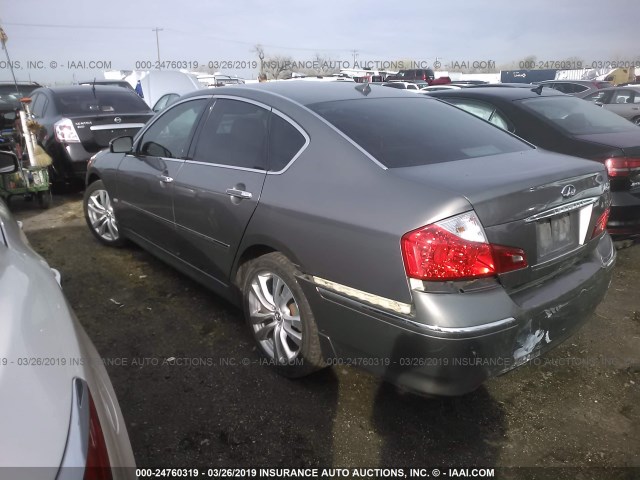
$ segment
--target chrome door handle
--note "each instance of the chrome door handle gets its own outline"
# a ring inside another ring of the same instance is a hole
[[[252,197],[252,193],[234,188],[228,188],[227,190],[226,188],[226,193],[230,196],[242,199],[251,199]]]
[[[172,177],[165,175],[162,174],[158,176],[159,180],[163,183],[171,183],[175,180]]]

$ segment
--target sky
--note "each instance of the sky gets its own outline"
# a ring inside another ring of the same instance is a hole
[[[311,62],[317,54],[340,63],[344,67],[353,67],[354,60],[374,66],[406,59],[432,66],[437,60],[443,65],[492,61],[498,66],[534,55],[540,63],[580,58],[589,66],[594,62],[640,60],[637,38],[640,3],[635,0],[492,0],[418,1],[414,2],[331,0],[182,0],[135,0],[55,0],[0,0],[0,23],[8,37],[7,48],[18,80],[30,80],[42,83],[66,83],[100,77],[102,69],[130,70],[155,68],[159,52],[165,68],[184,66],[191,69],[198,66],[245,78],[256,78],[256,44],[263,46],[266,57],[288,56],[297,61]],[[4,50],[0,52],[0,81],[11,80],[11,74]]]

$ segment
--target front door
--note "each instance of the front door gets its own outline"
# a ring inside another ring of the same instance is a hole
[[[120,226],[128,232],[149,242],[162,249],[173,253],[175,249],[175,220],[173,212],[173,182],[182,167],[196,126],[209,100],[205,99],[197,99],[181,103],[169,109],[156,119],[134,146],[134,153],[125,156],[118,169],[118,192],[117,200],[119,204],[118,219]]]

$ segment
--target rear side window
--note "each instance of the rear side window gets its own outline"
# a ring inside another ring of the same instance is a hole
[[[271,115],[269,134],[269,171],[280,171],[294,158],[306,143],[305,137],[291,124],[276,114]]]
[[[583,100],[594,102],[602,103],[606,103],[606,97],[612,92],[606,91],[597,91],[593,93],[584,97],[583,96]]]
[[[55,101],[58,111],[63,114],[71,114],[112,113],[116,114],[133,113],[148,113],[150,110],[146,103],[134,92],[120,87],[110,87],[115,90],[104,91],[99,88],[94,89],[90,86],[82,86],[72,91],[64,92],[58,92],[55,96]]]
[[[448,98],[447,101],[470,113],[475,115],[505,130],[514,131],[505,117],[491,104],[479,101],[459,98]]]
[[[579,84],[568,82],[558,82],[555,88],[560,91],[567,94],[573,94],[582,92],[587,90],[588,87]]]
[[[586,91],[589,87],[583,85],[577,84],[572,84],[572,89],[573,87],[572,93],[578,93]]]
[[[310,108],[326,119],[388,168],[397,168],[431,164],[527,150],[532,147],[506,133],[483,122],[478,119],[443,102],[419,96],[415,98],[382,98],[327,102],[309,105]]]

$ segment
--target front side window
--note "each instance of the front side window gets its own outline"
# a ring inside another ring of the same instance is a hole
[[[166,111],[149,127],[140,139],[138,153],[142,155],[169,158],[184,158],[188,150],[190,140],[199,119],[209,99],[197,99],[182,103]]]
[[[372,156],[388,168],[397,168],[431,164],[528,150],[532,147],[512,136],[481,121],[469,114],[436,99],[416,95],[415,98],[376,98],[326,102],[308,105],[313,110],[358,144]]]
[[[609,96],[610,92],[606,91],[598,91],[584,97],[582,98],[585,100],[596,103],[607,103],[607,97]]]
[[[200,134],[193,159],[197,161],[230,166],[262,170],[266,170],[266,153],[268,126],[270,111],[248,102],[228,99],[217,99],[210,114],[206,121]]]

